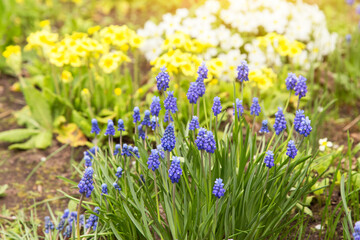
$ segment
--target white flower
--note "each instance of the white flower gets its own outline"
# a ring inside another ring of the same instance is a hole
[[[330,149],[333,145],[334,144],[326,139],[328,138],[322,138],[324,139],[320,139],[319,142],[319,150],[321,151],[325,151],[325,150],[328,146]]]

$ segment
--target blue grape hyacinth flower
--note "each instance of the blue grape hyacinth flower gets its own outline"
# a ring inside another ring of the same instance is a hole
[[[214,114],[214,116],[216,116],[220,114],[222,110],[221,101],[220,102],[220,97],[216,97],[218,96],[214,97],[213,106],[212,105],[212,110]]]
[[[152,99],[152,104],[151,102],[150,109],[151,115],[156,116],[158,117],[161,109],[160,98],[158,96],[154,96]]]
[[[57,227],[56,228],[57,230],[62,231],[64,229],[65,225],[65,223],[67,219],[68,218],[70,213],[69,209],[65,209],[64,213],[63,214]]]
[[[187,95],[186,93],[187,98],[191,104],[196,104],[197,102],[199,97],[197,89],[197,83],[195,82],[191,82],[188,90]]]
[[[178,183],[180,179],[182,174],[182,170],[180,165],[180,161],[178,157],[174,156],[172,161],[171,164],[169,171],[168,169],[169,177],[172,183]]]
[[[288,75],[285,81],[286,86],[288,91],[294,90],[294,89],[296,85],[298,80],[295,74],[293,73],[288,73]]]
[[[129,151],[129,146],[127,144],[123,144],[121,155],[126,156],[131,156],[130,149]]]
[[[95,232],[97,225],[98,221],[98,217],[100,208],[95,206],[94,211],[97,215],[93,214],[91,214],[87,220],[86,225],[86,229],[90,229],[92,227]]]
[[[205,150],[206,142],[206,138],[207,130],[204,128],[200,128],[196,139],[195,138],[195,143],[198,149],[198,150],[202,151],[200,150]]]
[[[85,167],[91,167],[92,165],[91,158],[89,156],[85,156],[84,159],[85,163]]]
[[[164,134],[161,140],[161,146],[163,147],[164,151],[172,151],[175,147],[176,141],[173,124],[169,124],[165,130]]]
[[[147,162],[148,166],[148,169],[152,169],[152,171],[154,171],[159,168],[160,162],[159,160],[160,156],[157,149],[152,149]]]
[[[297,153],[297,149],[295,145],[295,142],[292,140],[291,140],[288,142],[286,155],[291,158],[294,159],[296,157]]]
[[[84,152],[84,157],[87,156],[91,158],[92,160],[94,155],[95,157],[96,151],[98,152],[99,151],[99,147],[95,147],[95,146],[89,149],[89,150]]]
[[[173,117],[171,115],[169,110],[166,110],[164,117],[164,122],[168,122],[169,120],[170,117],[170,122],[173,122]]]
[[[282,108],[278,107],[278,111],[279,112],[275,113],[275,122],[273,126],[277,135],[278,135],[283,131],[285,130],[287,126],[286,125],[286,120],[284,115],[283,112]]]
[[[239,66],[237,68],[237,77],[236,79],[240,82],[249,81],[249,68],[246,61],[244,59]]]
[[[115,183],[114,181],[113,186],[118,192],[121,192],[121,188],[116,181]]]
[[[115,146],[114,155],[115,156],[119,154],[121,150],[121,148],[120,144],[116,144]]]
[[[196,85],[196,91],[199,99],[201,97],[205,94],[206,89],[204,81],[204,77],[203,79],[200,75],[196,80],[195,83],[196,83],[195,87]]]
[[[274,155],[272,151],[270,150],[266,152],[266,155],[264,159],[264,162],[267,168],[268,166],[269,170],[271,168],[274,166]]]
[[[198,76],[204,79],[207,79],[208,77],[208,69],[204,61],[199,67],[197,72]]]
[[[159,127],[159,124],[157,123],[158,121],[158,117],[154,116],[153,115],[150,122],[150,126],[153,131],[157,128],[155,127]]]
[[[354,240],[360,240],[360,221],[357,221],[354,226],[354,232],[353,234]]]
[[[241,117],[244,111],[243,105],[242,104],[242,100],[241,100],[237,98],[236,101],[236,110],[238,119],[240,119],[240,115]],[[235,107],[233,103],[233,116],[235,116]]]
[[[63,233],[63,236],[69,238],[70,238],[70,237],[72,233],[72,225],[68,225]]]
[[[144,116],[144,120],[143,118],[142,124],[143,126],[147,126],[149,127],[151,126],[150,111],[148,110],[146,110]]]
[[[269,133],[268,125],[268,121],[267,120],[263,120],[262,123],[261,130],[260,128],[259,133]]]
[[[140,158],[139,151],[137,147],[135,145],[132,150],[132,153],[138,158]]]
[[[169,87],[170,77],[168,73],[167,72],[165,67],[160,68],[161,72],[156,76],[157,87],[160,92],[162,90],[166,91]]]
[[[44,222],[45,228],[44,230],[47,235],[49,232],[54,230],[54,225],[51,221],[50,217],[48,216],[46,216],[45,219],[45,224]]]
[[[90,134],[91,133],[95,133],[95,135],[98,135],[100,133],[100,129],[98,125],[98,123],[96,119],[92,119],[91,123],[92,125]]]
[[[91,196],[91,193],[94,188],[93,185],[93,175],[94,171],[93,171],[92,167],[89,167],[85,169],[85,172],[83,176],[78,185],[79,190],[80,194],[85,194],[85,195],[87,198]]]
[[[300,75],[297,82],[296,86],[294,87],[295,95],[300,97],[298,98],[301,99],[301,98],[306,96],[307,91],[307,87],[306,83],[307,79],[304,77]]]
[[[106,194],[107,196],[108,192],[108,188],[106,183],[103,183],[101,187],[102,191],[101,195],[102,195]]]
[[[139,138],[145,140],[146,136],[144,129],[142,124],[139,124],[138,129]]]
[[[306,118],[302,120],[299,130],[299,133],[305,137],[306,137],[311,133],[312,129],[311,125],[311,121],[308,117],[304,117]]]
[[[164,149],[161,144],[157,146],[157,149],[160,157],[163,159],[165,158],[165,154]]]
[[[121,178],[123,173],[123,169],[120,167],[118,167],[116,172],[115,175],[117,178],[117,179]]]
[[[254,97],[252,101],[252,104],[250,108],[250,114],[253,115],[259,116],[260,112],[261,112],[261,108],[258,101],[258,98]]]
[[[104,135],[107,136],[107,135],[111,136],[109,135],[114,136],[115,134],[115,130],[113,121],[109,119],[108,121],[107,128]]]
[[[215,181],[215,182],[212,193],[218,198],[220,199],[223,195],[224,197],[225,192],[223,180],[221,178],[217,178]]]
[[[125,131],[124,121],[121,119],[119,119],[118,122],[118,129],[116,130],[121,131]]]
[[[305,119],[304,111],[302,110],[297,110],[296,113],[294,120],[294,127],[295,131],[299,132],[300,134],[300,129],[301,123],[303,120],[304,119]]]
[[[140,112],[140,111],[139,107],[135,107],[133,111],[133,123],[136,124],[136,123],[141,121]]]
[[[168,91],[167,94],[168,95],[166,99],[164,101],[164,108],[167,110],[173,112],[171,113],[176,113],[178,111],[177,102],[177,98],[174,97],[174,92],[172,91]]]
[[[216,143],[213,133],[211,131],[207,131],[206,135],[205,136],[205,142],[204,147],[206,152],[209,153],[214,153],[216,149]]]
[[[200,127],[199,125],[198,118],[197,116],[193,116],[192,119],[189,124],[189,130],[192,130],[193,131]]]

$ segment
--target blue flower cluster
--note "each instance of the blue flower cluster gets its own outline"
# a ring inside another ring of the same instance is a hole
[[[200,77],[204,79],[207,79],[208,77],[208,70],[204,61],[199,67],[197,73],[199,78]]]
[[[299,133],[305,137],[307,137],[310,133],[312,131],[311,122],[308,117],[304,117],[306,118],[302,120],[299,130]]]
[[[51,221],[49,216],[46,216],[45,219],[45,227],[44,232],[48,234],[49,232],[54,230],[54,225]]]
[[[288,142],[286,155],[293,159],[296,157],[297,153],[297,149],[295,145],[295,142],[292,140],[291,140]]]
[[[304,77],[300,75],[298,78],[298,80],[296,86],[294,87],[295,95],[300,97],[298,98],[301,99],[301,98],[306,96],[307,91],[307,87],[306,83],[307,79]]]
[[[282,108],[279,107],[277,113],[275,113],[275,122],[273,126],[277,135],[279,135],[282,131],[286,129],[286,120],[284,115],[283,112]]]
[[[125,131],[124,121],[121,119],[119,119],[118,122],[118,129],[116,130],[121,131]]]
[[[85,169],[85,172],[83,177],[80,181],[78,185],[79,191],[81,194],[85,194],[87,196],[85,197],[90,197],[92,190],[94,189],[93,184],[93,171],[92,167],[89,167]]]
[[[242,100],[241,100],[237,98],[236,101],[236,110],[238,119],[240,119],[240,115],[241,117],[244,111],[243,105],[242,104]],[[233,116],[235,116],[235,107],[233,103]]]
[[[139,107],[135,107],[133,111],[133,123],[136,124],[136,123],[141,121],[140,112],[140,111]]]
[[[164,118],[164,122],[168,122],[169,120],[170,117],[170,122],[173,122],[173,119],[171,115],[169,110],[166,110],[165,113]]]
[[[266,155],[264,159],[264,162],[267,168],[268,166],[269,170],[271,168],[274,166],[274,153],[270,150],[269,149],[266,153]]]
[[[269,133],[268,125],[268,121],[267,120],[263,120],[262,123],[261,130],[260,128],[259,133]]]
[[[138,129],[139,138],[144,140],[146,137],[146,135],[143,127],[145,126],[143,124],[139,124]]]
[[[106,135],[104,136],[110,135],[114,136],[115,135],[115,131],[114,124],[112,120],[108,120],[107,128],[104,135]]]
[[[173,112],[171,113],[176,113],[178,111],[177,104],[177,98],[174,97],[174,92],[172,91],[168,91],[167,93],[168,95],[166,99],[164,101],[164,108],[167,110]]]
[[[224,186],[223,180],[221,178],[217,178],[215,181],[215,182],[212,193],[218,198],[220,199],[223,195],[224,196],[225,191]]]
[[[180,179],[182,174],[182,170],[180,165],[180,161],[178,157],[173,157],[173,161],[172,162],[169,171],[168,169],[169,177],[172,183],[178,183]]]
[[[160,156],[157,149],[153,149],[152,148],[151,153],[149,156],[147,164],[148,164],[148,169],[152,169],[152,171],[154,171],[159,168],[160,162],[159,160]]]
[[[199,125],[198,118],[197,116],[193,116],[192,119],[189,124],[189,130],[193,130],[193,131],[200,127]]]
[[[240,65],[237,68],[237,77],[236,79],[241,82],[245,81],[249,81],[249,77],[248,79],[249,73],[249,68],[246,61],[244,61],[246,60],[242,61]]]
[[[115,145],[114,156],[118,155],[121,151],[121,147],[120,144],[117,144]]]
[[[164,134],[161,140],[161,144],[164,150],[169,152],[173,150],[175,147],[176,141],[173,124],[169,124],[165,130]]]
[[[115,175],[118,179],[121,178],[123,173],[123,169],[120,167],[118,167],[116,172]]]
[[[148,110],[146,110],[144,116],[144,120],[143,118],[142,124],[143,126],[147,126],[150,127],[151,125],[150,115],[150,111]]]
[[[186,93],[187,98],[191,104],[196,104],[198,100],[199,97],[198,92],[197,86],[197,82],[191,82],[188,90],[187,95]]]
[[[108,193],[108,188],[106,183],[103,183],[101,187],[102,191],[101,195],[105,195],[103,194],[107,195]]]
[[[304,111],[302,110],[297,110],[296,113],[294,120],[294,128],[297,132],[301,132],[300,131],[301,122],[304,120],[302,119],[305,119]]]
[[[113,186],[118,192],[121,192],[121,188],[116,181],[115,183],[114,181]]]
[[[253,115],[259,116],[260,112],[261,112],[261,108],[258,101],[258,98],[254,97],[252,101],[252,104],[250,108],[250,114]]]
[[[287,89],[288,90],[290,91],[294,89],[298,80],[295,74],[293,73],[288,73],[288,76],[285,81]]]
[[[220,98],[221,97],[217,97],[217,95],[214,99],[213,106],[212,105],[212,110],[214,114],[214,116],[216,116],[221,113],[222,109]]]
[[[98,152],[99,150],[99,148],[97,147],[93,147],[91,148],[87,151],[84,152],[84,157],[87,156],[91,158],[92,160],[95,155],[97,150]]]
[[[90,134],[91,133],[95,133],[95,135],[98,135],[100,133],[100,129],[98,125],[98,123],[96,119],[92,119],[91,123],[92,125]]]
[[[158,117],[154,116],[152,116],[150,124],[151,129],[154,131],[156,128],[157,127],[159,127],[159,124],[157,123],[158,121]]]
[[[354,232],[353,234],[354,240],[360,240],[360,221],[357,221],[355,224],[354,228]]]
[[[154,96],[152,99],[152,104],[151,102],[150,109],[151,115],[155,116],[159,116],[160,111],[161,109],[160,98],[158,96]]]
[[[160,69],[161,71],[156,77],[157,87],[159,91],[163,90],[166,91],[169,87],[170,77],[168,73],[167,72],[165,67],[163,67]]]
[[[67,219],[68,218],[70,213],[69,209],[66,209],[63,214],[57,227],[56,228],[57,230],[62,231],[64,229],[65,223]]]
[[[214,152],[216,149],[216,143],[212,132],[207,130],[203,128],[200,128],[199,132],[195,141],[196,147],[197,145],[198,150],[204,150],[209,153],[214,153]]]
[[[89,156],[85,156],[84,158],[85,162],[85,167],[91,167],[92,165],[91,158]]]
[[[92,227],[95,232],[97,226],[98,220],[99,210],[100,208],[95,206],[94,211],[97,215],[93,214],[91,214],[87,220],[86,225],[86,229],[90,229]]]

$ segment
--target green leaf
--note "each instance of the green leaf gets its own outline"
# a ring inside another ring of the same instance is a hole
[[[0,197],[4,197],[6,195],[5,192],[7,190],[8,186],[7,184],[3,185],[0,185]]]
[[[22,150],[34,148],[44,149],[51,145],[52,137],[52,132],[50,131],[42,131],[36,135],[32,136],[29,140],[23,143],[9,145],[9,149],[24,149]]]
[[[39,130],[33,129],[15,129],[6,131],[0,133],[0,141],[9,142],[11,143],[23,141],[28,138],[34,135],[39,133]]]

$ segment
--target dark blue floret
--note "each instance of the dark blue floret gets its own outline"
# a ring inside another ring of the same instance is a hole
[[[169,120],[169,115],[170,117],[170,121],[173,122],[173,117],[171,115],[169,110],[166,110],[164,118],[164,122],[168,122]]]
[[[263,120],[262,122],[262,126],[259,132],[260,133],[269,133],[268,125],[268,121],[267,120]]]
[[[103,183],[101,187],[102,191],[101,195],[102,195],[106,194],[107,196],[108,192],[107,184]]]
[[[301,132],[300,131],[301,122],[304,120],[302,119],[305,119],[304,111],[303,110],[300,110],[296,111],[296,114],[294,120],[294,128],[297,132]]]
[[[217,178],[214,185],[212,193],[218,198],[220,199],[223,195],[224,196],[225,191],[223,181],[221,178]]]
[[[104,135],[106,135],[104,136],[110,135],[114,136],[115,135],[115,131],[114,124],[112,120],[108,120],[107,128]]]
[[[70,238],[70,237],[72,233],[72,225],[68,225],[63,233],[63,236],[69,238]]]
[[[271,168],[274,166],[274,155],[272,151],[270,150],[266,152],[266,155],[264,159],[264,163],[266,164],[266,167]]]
[[[258,98],[254,97],[252,103],[251,108],[250,106],[250,111],[251,115],[254,115],[259,116],[260,112],[261,112],[261,108],[258,101]]]
[[[193,117],[189,124],[189,130],[194,130],[200,127],[199,125],[198,118],[197,116],[193,116]]]
[[[138,107],[135,107],[133,111],[133,123],[136,124],[136,123],[141,121],[140,112],[140,111]]]
[[[242,115],[244,111],[243,105],[242,104],[242,100],[241,100],[237,98],[236,101],[236,106],[237,116],[239,120],[240,116],[242,116]],[[233,103],[234,110],[233,108],[233,116],[235,116],[235,107]]]
[[[150,126],[153,131],[157,128],[155,127],[159,127],[159,124],[157,123],[158,121],[158,117],[154,116],[151,118],[151,125]]]
[[[176,141],[173,124],[169,124],[165,130],[163,137],[161,140],[161,145],[165,151],[172,151],[175,147]]]
[[[85,162],[85,167],[91,167],[92,165],[91,158],[89,156],[85,156],[84,158]]]
[[[303,119],[300,126],[299,131],[300,134],[305,136],[306,137],[310,134],[312,130],[311,123],[311,122],[308,117],[305,117],[305,119]]]
[[[169,87],[170,76],[169,75],[166,71],[166,69],[167,68],[163,67],[160,69],[161,71],[156,77],[157,87],[159,91],[163,90],[166,91]]]
[[[147,110],[145,112],[144,118],[142,122],[143,127],[144,126],[148,126],[149,127],[151,126],[150,117],[150,112],[151,111]]]
[[[279,135],[282,131],[286,129],[286,123],[285,116],[284,116],[282,108],[279,107],[277,113],[275,113],[275,121],[274,126],[273,126],[277,135]]]
[[[121,155],[130,156],[131,156],[131,151],[130,153],[129,146],[128,145],[124,143],[123,146],[122,150]]]
[[[95,206],[94,211],[97,215],[93,214],[91,214],[87,220],[86,225],[86,229],[88,229],[92,227],[95,232],[97,226],[98,220],[99,210],[100,208]]]
[[[120,167],[118,167],[116,172],[115,175],[118,179],[121,178],[123,171],[124,170]]]
[[[124,121],[121,119],[119,119],[118,122],[118,129],[116,130],[121,131],[125,131]]]
[[[141,124],[139,124],[138,129],[139,138],[144,140],[146,136],[145,135],[144,126]]]
[[[216,116],[221,113],[222,109],[220,98],[221,97],[217,97],[217,95],[214,99],[213,103],[212,110],[215,116]]]
[[[206,152],[210,153],[214,153],[214,152],[216,149],[216,143],[212,132],[211,131],[207,131],[206,135],[205,136],[205,142],[204,147]]]
[[[288,90],[293,90],[295,87],[297,83],[297,78],[295,74],[293,73],[288,73],[288,76],[285,81],[287,89]]]
[[[151,153],[149,156],[147,164],[148,164],[148,169],[152,169],[152,171],[154,171],[159,168],[160,162],[159,160],[160,156],[157,149],[153,149],[152,148]]]
[[[65,223],[70,213],[69,209],[66,209],[63,214],[57,227],[56,228],[57,230],[62,231],[64,229]]]
[[[171,113],[176,113],[178,111],[177,104],[177,98],[174,97],[174,92],[172,91],[168,91],[167,93],[168,95],[164,102],[164,108],[167,110],[173,112]]]
[[[204,82],[204,78],[201,77],[201,76],[197,76],[199,77],[197,78],[195,84],[196,82],[196,90],[198,97],[198,98],[202,97],[205,93],[206,90]]]
[[[138,158],[140,158],[139,152],[137,147],[135,145],[132,150],[132,153]]]
[[[121,188],[116,181],[115,183],[114,181],[113,186],[117,191],[121,192]]]
[[[249,68],[246,61],[244,61],[246,60],[242,61],[240,65],[237,68],[237,80],[241,82],[245,81],[249,81],[248,74],[249,76]]]
[[[120,144],[117,144],[115,145],[114,156],[118,155],[121,151],[121,147]]]
[[[293,159],[296,157],[297,153],[297,149],[293,140],[290,140],[287,146],[287,150],[286,155]]]
[[[96,119],[92,119],[91,124],[92,122],[91,132],[89,133],[95,133],[95,135],[98,135],[100,133],[100,129],[98,125],[98,123]]]
[[[79,183],[78,185],[79,191],[81,194],[85,194],[87,196],[85,197],[90,197],[92,191],[94,187],[93,186],[93,171],[92,167],[89,167],[85,169],[85,172],[83,177]]]
[[[163,160],[165,158],[165,154],[164,149],[162,146],[163,145],[158,145],[157,148],[159,155]]]
[[[172,183],[178,183],[180,179],[182,174],[182,170],[180,165],[180,161],[179,158],[174,156],[169,171],[168,169],[169,177]]]
[[[300,99],[303,97],[305,97],[307,92],[307,87],[306,83],[307,79],[304,77],[300,75],[297,82],[296,86],[294,88],[295,94],[297,97],[298,95]]]
[[[151,115],[156,116],[158,116],[160,112],[161,108],[160,99],[158,96],[154,96],[152,99],[152,102],[150,106]]]
[[[48,234],[49,232],[54,230],[54,225],[51,221],[49,216],[46,216],[45,219],[45,224],[44,222],[45,227],[44,232]]]
[[[207,79],[208,77],[208,70],[204,61],[199,67],[197,73],[199,76],[200,77],[204,79]]]
[[[203,128],[200,128],[196,139],[195,141],[196,147],[197,145],[198,150],[205,150],[206,144],[206,138],[207,130]]]
[[[100,150],[98,149],[100,148],[96,147],[97,148],[93,147],[91,148],[87,151],[84,152],[84,157],[87,156],[91,158],[92,160],[95,155],[96,153],[95,149],[96,151],[96,148],[98,152]]]
[[[197,83],[195,82],[191,82],[188,90],[187,95],[186,93],[187,98],[191,104],[196,104],[199,97],[197,89]]]

